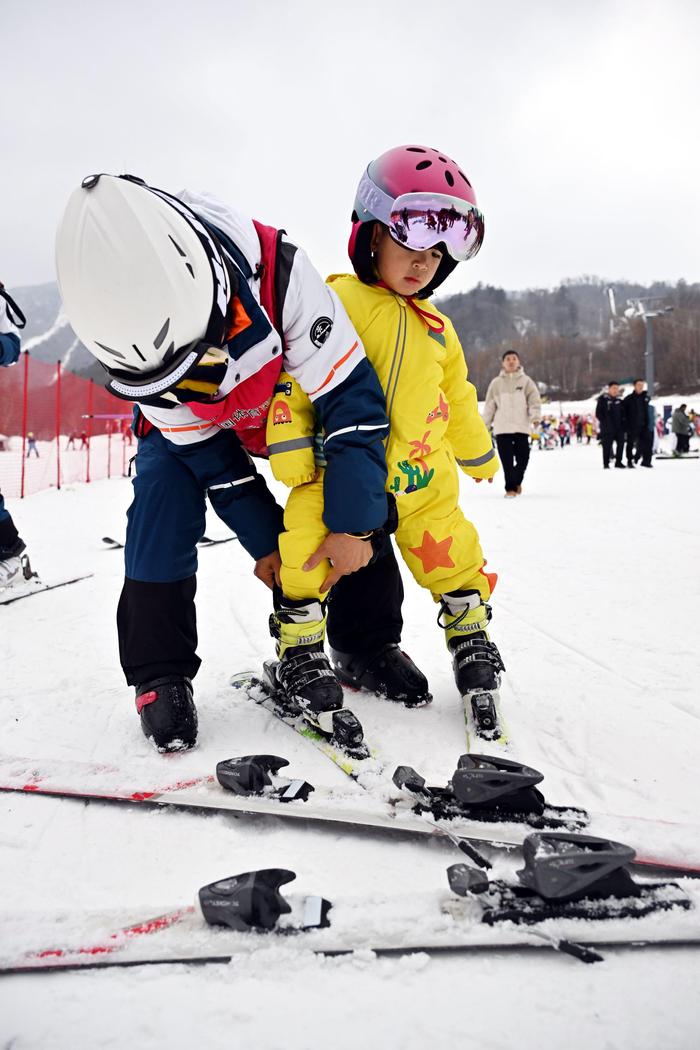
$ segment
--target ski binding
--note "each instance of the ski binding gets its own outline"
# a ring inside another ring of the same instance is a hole
[[[462,818],[492,822],[524,822],[536,829],[565,828],[573,830],[586,826],[588,819],[587,811],[573,807],[558,807],[548,804],[539,790],[534,786],[543,780],[543,774],[532,768],[510,760],[488,755],[467,754],[460,756],[456,770],[445,788],[428,786],[423,778],[410,766],[398,766],[392,780],[398,788],[407,792],[415,798],[414,812],[431,814],[433,820],[450,820]]]
[[[602,921],[645,917],[653,912],[692,908],[691,900],[676,882],[638,883],[632,877],[626,865],[634,862],[635,850],[624,844],[608,839],[578,834],[550,833],[528,835],[523,844],[524,868],[516,872],[519,883],[512,884],[504,880],[489,880],[483,871],[460,863],[446,869],[451,891],[476,906],[481,922],[493,927],[505,922],[530,926],[554,919]],[[539,935],[554,947],[587,962],[601,961],[601,955],[572,941],[559,940],[540,930]],[[461,908],[453,902],[447,902],[444,910],[459,918]]]

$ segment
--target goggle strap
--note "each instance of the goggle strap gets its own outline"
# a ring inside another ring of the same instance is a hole
[[[357,193],[357,198],[365,210],[385,225],[389,225],[394,202],[394,198],[387,194],[373,182],[366,170],[360,182]]]

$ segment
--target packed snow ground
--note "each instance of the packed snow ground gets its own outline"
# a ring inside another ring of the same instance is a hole
[[[505,501],[500,477],[490,487],[463,480],[463,507],[478,527],[490,570],[499,572],[492,628],[508,669],[501,696],[516,756],[542,770],[549,801],[575,803],[612,816],[595,827],[638,846],[700,863],[696,762],[700,747],[697,668],[699,461],[656,463],[653,471],[602,471],[598,447],[575,446],[533,454],[522,498]],[[321,958],[275,943],[230,964],[9,977],[0,982],[0,1046],[19,1050],[85,1047],[268,1048],[447,1047],[463,1041],[485,1048],[590,1047],[683,1050],[696,1046],[700,981],[695,950],[607,952],[605,963],[587,967],[559,954],[437,956]],[[15,755],[118,764],[150,786],[210,770],[218,759],[258,751],[287,756],[293,773],[319,784],[348,786],[342,775],[304,741],[226,686],[230,672],[256,666],[272,651],[267,629],[269,597],[237,542],[201,551],[198,600],[201,670],[196,680],[201,742],[192,754],[165,758],[154,754],[140,732],[132,697],[119,671],[114,623],[123,555],[102,548],[102,535],[123,537],[130,484],[115,480],[39,494],[10,505],[36,566],[47,581],[93,571],[92,579],[0,609],[3,686],[0,701],[0,752]],[[340,897],[446,891],[445,868],[459,858],[448,844],[263,819],[134,809],[4,794],[0,799],[0,912],[13,915],[125,906],[148,918],[160,909],[191,901],[200,885],[230,874],[266,865],[296,870],[295,891]],[[412,764],[432,782],[445,783],[464,747],[461,711],[433,604],[406,574],[405,646],[429,675],[435,699],[431,707],[411,712],[365,695],[348,694],[347,702],[393,762]],[[207,532],[222,537],[225,527],[212,517]]]

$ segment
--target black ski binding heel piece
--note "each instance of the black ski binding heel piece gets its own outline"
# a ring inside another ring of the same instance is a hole
[[[450,888],[458,896],[478,899],[482,912],[482,922],[492,926],[507,921],[523,924],[536,924],[552,918],[599,920],[638,918],[657,911],[691,907],[691,901],[676,882],[636,883],[626,866],[635,859],[635,849],[612,840],[579,834],[549,833],[527,835],[523,845],[524,867],[516,873],[520,884],[497,880],[489,881],[483,871],[460,864],[452,865],[447,871]]]
[[[279,770],[289,764],[287,760],[278,756],[266,755],[254,755],[228,759],[216,764],[216,777],[221,786],[239,796],[263,796],[284,803],[292,801],[306,801],[314,788],[310,783],[300,780],[291,780],[277,776]]]
[[[574,830],[588,824],[588,815],[585,810],[571,807],[558,807],[549,805],[540,791],[534,786],[543,780],[543,775],[535,769],[513,761],[486,755],[469,754],[459,757],[457,768],[446,787],[427,786],[425,780],[410,766],[399,766],[392,777],[395,785],[413,795],[416,800],[414,811],[430,813],[435,820],[465,817],[486,822],[511,822],[526,823],[535,828],[566,828]]]
[[[280,894],[280,887],[294,880],[297,876],[292,870],[270,868],[247,872],[218,881],[201,888],[199,892],[199,901],[203,916],[209,925],[225,926],[238,931],[270,931],[276,927],[281,916],[292,913],[292,905]],[[332,905],[322,897],[308,897],[303,904],[303,915],[299,923],[283,927],[279,932],[296,932],[302,930],[329,926],[328,913]]]

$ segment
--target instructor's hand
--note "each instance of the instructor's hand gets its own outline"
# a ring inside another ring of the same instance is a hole
[[[323,592],[328,591],[342,576],[351,574],[367,565],[372,557],[372,543],[368,540],[364,540],[341,533],[329,533],[321,545],[309,558],[303,567],[304,571],[311,571],[326,558],[331,562],[332,568],[319,589]]]
[[[268,588],[272,589],[275,583],[281,588],[281,579],[280,575],[281,565],[281,559],[278,549],[271,553],[257,560],[255,564],[254,575],[264,583]]]

